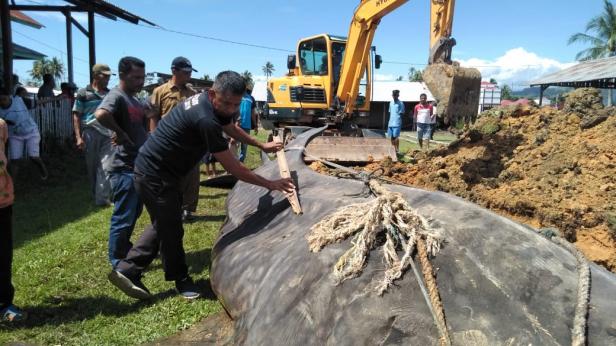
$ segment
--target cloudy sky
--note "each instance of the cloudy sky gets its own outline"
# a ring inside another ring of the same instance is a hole
[[[199,72],[193,76],[214,75],[218,72],[227,69],[252,72],[256,77],[263,76],[262,67],[269,60],[275,65],[274,75],[285,74],[286,56],[295,50],[298,39],[320,33],[328,33],[346,36],[353,11],[359,0],[313,1],[280,0],[244,1],[189,0],[109,0],[114,4],[158,24],[157,28],[96,17],[97,43],[97,60],[115,67],[122,56],[133,55],[141,58],[146,62],[148,71],[169,72],[170,60],[179,55],[188,57]],[[480,69],[485,80],[493,78],[501,84],[508,84],[517,89],[527,86],[530,81],[544,74],[558,70],[573,64],[576,53],[585,48],[583,45],[567,45],[567,39],[576,32],[583,32],[588,21],[602,11],[603,0],[501,0],[497,1],[475,0],[458,0],[456,4],[453,34],[458,43],[452,56],[464,66],[472,66]],[[407,3],[381,21],[373,42],[385,62],[378,72],[378,79],[385,80],[407,75],[409,68],[423,69],[428,58],[429,24],[429,0],[415,0]],[[34,18],[44,24],[45,28],[37,30],[13,23],[14,41],[52,57],[56,56],[66,62],[65,18],[59,13],[27,12]],[[78,30],[73,29],[75,78],[79,86],[86,85],[88,76],[88,52],[86,39]],[[33,62],[17,62],[14,68],[23,80],[27,80]],[[68,4],[58,0],[15,0],[19,4]],[[84,24],[86,19],[83,14],[75,14],[75,18]]]

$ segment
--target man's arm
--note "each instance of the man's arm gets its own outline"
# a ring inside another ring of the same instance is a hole
[[[243,143],[257,147],[266,152],[275,152],[282,149],[283,147],[282,143],[274,142],[262,143],[258,141],[254,138],[245,132],[234,123],[231,123],[224,126],[223,127],[224,132],[234,139]]]
[[[72,113],[73,119],[73,124],[74,134],[75,132],[76,145],[79,150],[83,150],[85,146],[85,144],[82,138],[81,129],[81,119],[80,121],[81,113],[79,112],[74,110]]]
[[[125,131],[121,129],[115,120],[111,112],[103,108],[98,108],[95,113],[95,116],[98,122],[103,126],[109,129],[114,132],[113,142],[117,145],[121,145],[126,143],[134,145],[130,138]]]
[[[157,126],[159,121],[162,117],[161,110],[162,110],[160,96],[159,87],[154,89],[154,90],[151,96],[148,101],[148,105],[150,109],[148,119],[148,129],[151,134]],[[148,112],[147,108],[145,112]]]
[[[254,173],[239,162],[228,149],[227,150],[213,154],[219,163],[220,162],[227,172],[238,178],[238,179],[248,183],[264,187],[270,190],[275,190],[287,193],[291,193],[295,190],[295,186],[290,178],[286,178],[275,180],[268,180]]]
[[[251,123],[253,128],[255,132],[255,135],[258,134],[258,119],[256,107],[253,107],[251,113]]]

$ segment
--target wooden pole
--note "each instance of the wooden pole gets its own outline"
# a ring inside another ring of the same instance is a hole
[[[88,35],[89,43],[89,63],[90,81],[93,79],[92,70],[93,65],[96,64],[95,38],[95,22],[94,11],[90,10],[88,12],[88,31],[89,37]]]
[[[67,61],[68,79],[69,83],[74,83],[73,55],[72,34],[72,29],[71,12],[67,10],[62,13],[65,15],[66,25],[66,29],[67,51]]]
[[[0,16],[2,35],[2,44],[3,54],[2,58],[3,84],[6,89],[12,92],[12,88],[13,60],[13,49],[10,12],[8,0],[0,0]]]
[[[284,148],[276,153],[279,167],[280,174],[282,178],[291,178],[291,173],[288,166],[285,153]],[[291,193],[285,194],[287,199],[288,199],[295,214],[302,214],[302,211],[296,189]],[[284,138],[280,130],[276,140],[284,144]]]

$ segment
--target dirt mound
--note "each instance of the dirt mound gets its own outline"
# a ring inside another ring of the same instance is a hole
[[[370,171],[382,169],[385,175],[398,181],[428,189],[445,191],[462,197],[507,216],[537,227],[556,227],[590,259],[616,272],[616,108],[603,108],[600,95],[596,89],[578,89],[567,97],[563,111],[548,107],[520,106],[493,109],[480,115],[473,127],[458,140],[447,147],[427,153],[411,152],[414,164],[392,163],[373,163],[363,168]]]

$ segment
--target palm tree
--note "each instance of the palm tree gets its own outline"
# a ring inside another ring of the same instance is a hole
[[[205,75],[201,78],[205,81],[212,81],[212,80],[209,74],[203,74]]]
[[[595,36],[585,33],[577,33],[569,37],[568,44],[579,42],[587,42],[592,46],[580,52],[576,56],[576,60],[580,61],[607,57],[616,55],[616,12],[612,3],[608,0],[604,0],[604,13],[592,18],[586,25],[586,32],[595,32]]]
[[[266,80],[267,79],[272,75],[273,71],[275,71],[274,65],[271,62],[267,61],[265,65],[262,68],[262,70],[266,76]]]
[[[247,83],[252,83],[253,81],[253,77],[251,72],[247,70],[245,70],[242,74],[242,76]]]
[[[56,57],[51,58],[53,59],[46,59],[44,58],[40,60],[34,61],[32,68],[29,72],[34,81],[41,82],[44,74],[51,74],[57,82],[61,79],[64,73],[64,66],[61,60]]]
[[[580,52],[576,55],[576,60],[582,61],[614,56],[616,55],[616,12],[613,4],[608,0],[604,0],[604,13],[592,18],[586,25],[586,32],[594,32],[594,35],[583,33],[576,33],[569,38],[568,43],[581,42],[589,43],[592,46]],[[612,89],[608,89],[608,106],[612,105]]]
[[[408,78],[409,82],[422,82],[423,80],[422,71],[420,70],[415,69],[414,67],[410,67],[408,73]]]

